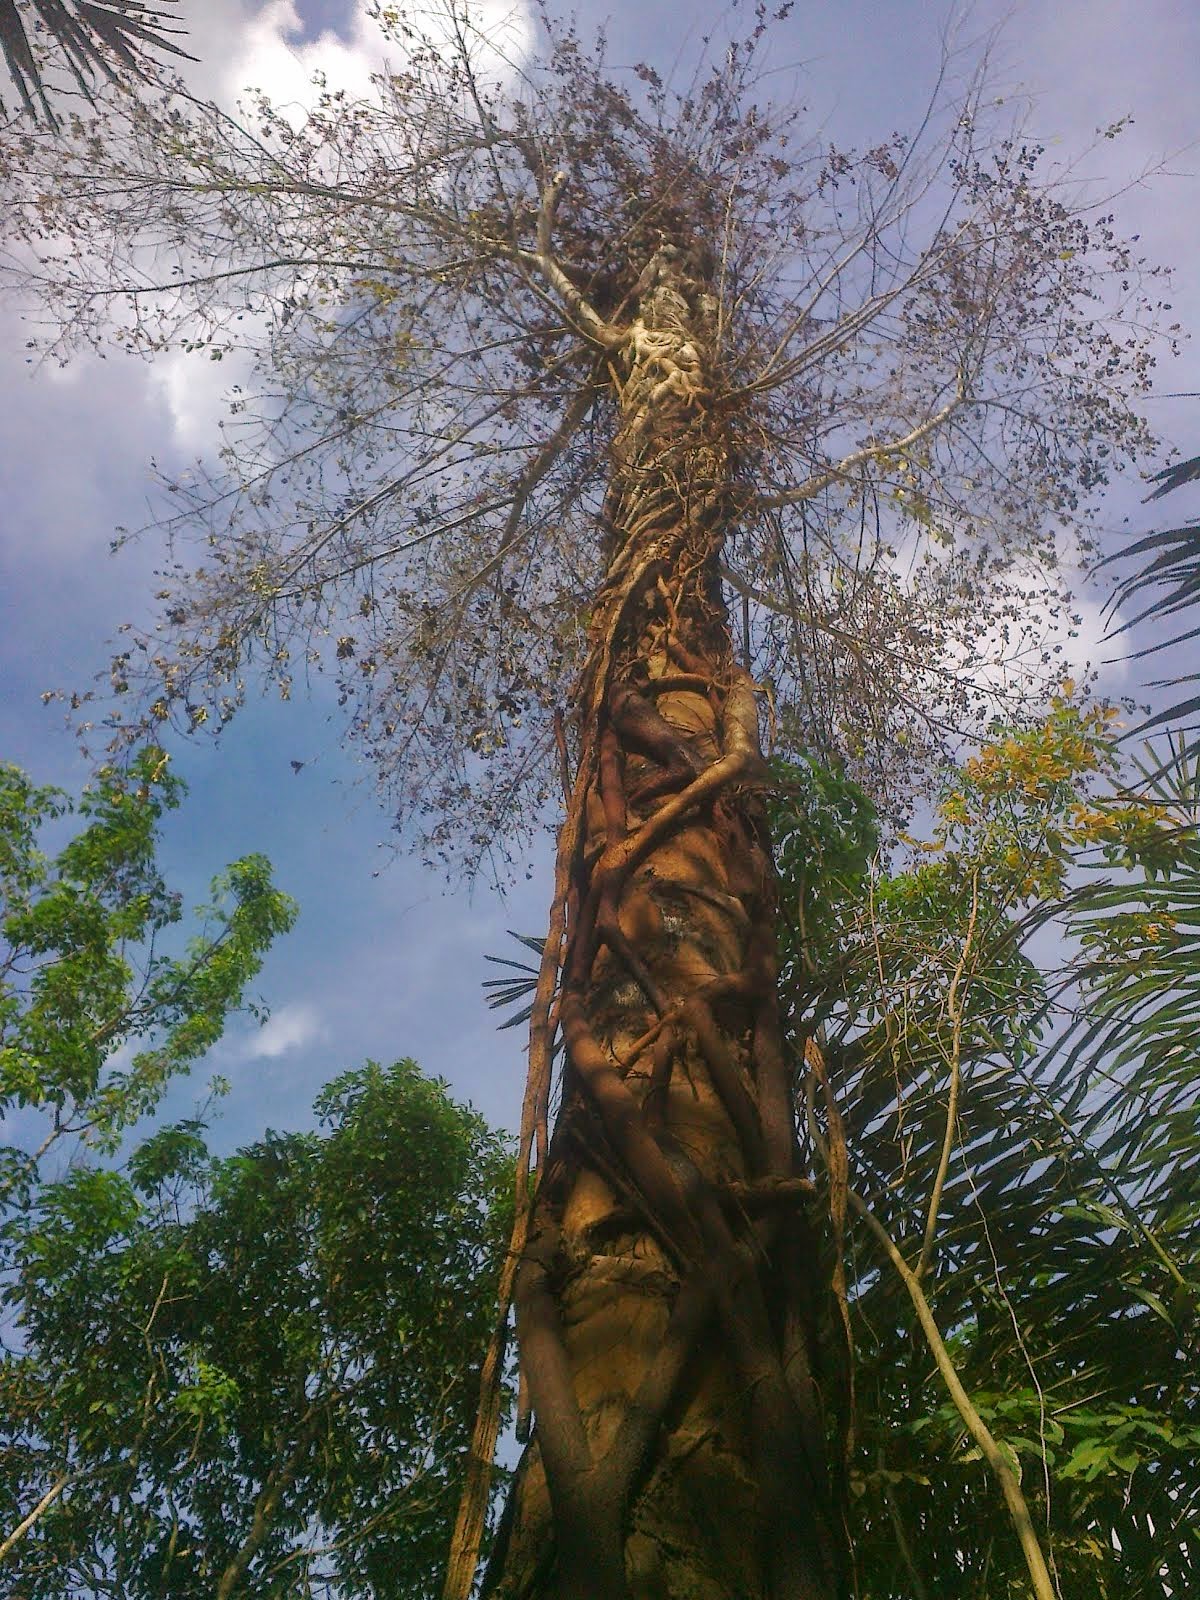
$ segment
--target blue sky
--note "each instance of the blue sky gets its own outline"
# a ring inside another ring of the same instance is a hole
[[[194,900],[227,859],[263,850],[303,909],[296,931],[276,948],[258,986],[274,1014],[264,1031],[237,1025],[211,1064],[234,1081],[215,1141],[225,1148],[263,1130],[302,1126],[319,1085],[364,1059],[413,1055],[496,1122],[516,1123],[523,1071],[520,1031],[498,1034],[479,992],[487,953],[508,954],[505,928],[537,933],[545,920],[550,839],[503,901],[484,890],[456,891],[400,853],[365,772],[341,746],[337,708],[321,700],[251,703],[218,745],[177,746],[173,757],[192,794],[166,830],[168,875]],[[151,493],[149,459],[174,468],[210,447],[220,402],[220,369],[84,358],[62,371],[28,364],[19,320],[0,304],[0,756],[24,764],[38,779],[76,788],[87,773],[56,707],[42,708],[42,689],[83,687],[106,664],[113,627],[151,608],[153,539],[110,558],[113,528],[145,522]],[[1185,148],[1200,135],[1200,7],[1165,0],[1037,0],[1016,9],[981,4],[961,23],[966,37],[982,36],[1006,17],[994,55],[1001,92],[1033,94],[1032,124],[1056,156],[1086,146],[1097,128],[1132,113],[1133,127],[1093,162],[1093,177],[1123,191],[1112,205],[1125,232],[1139,233],[1146,256],[1178,267],[1174,299],[1183,326],[1199,329],[1200,150]],[[841,143],[866,144],[913,124],[933,83],[945,16],[919,0],[813,0],[797,8],[775,41],[780,84],[794,81],[816,124]],[[242,83],[257,83],[279,98],[297,97],[314,67],[348,86],[364,85],[377,49],[365,8],[342,1],[187,0],[201,91],[228,96]],[[665,71],[689,51],[674,4],[581,5],[582,25],[607,23],[614,62],[649,58]],[[1151,401],[1151,420],[1190,455],[1200,449],[1200,401]],[[1113,531],[1157,525],[1134,483],[1112,493],[1104,514]],[[1200,348],[1193,344],[1161,377],[1163,390],[1200,389]],[[203,1071],[173,1091],[168,1109],[183,1115],[203,1089]],[[1183,492],[1166,506],[1173,519],[1196,509]],[[1109,682],[1118,693],[1135,687],[1137,674],[1116,672]],[[1170,172],[1140,183],[1137,175],[1167,158]]]

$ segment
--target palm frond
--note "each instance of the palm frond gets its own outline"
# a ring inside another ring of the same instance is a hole
[[[1111,614],[1137,598],[1141,607],[1114,628],[1110,637],[1116,637],[1139,625],[1188,614],[1187,625],[1159,636],[1132,652],[1133,660],[1176,650],[1200,637],[1200,607],[1200,520],[1149,533],[1107,556],[1100,567],[1117,562],[1136,561],[1141,563],[1117,584],[1108,605]],[[1177,724],[1200,713],[1200,695],[1192,694],[1167,704],[1131,731],[1130,738]],[[1158,472],[1151,480],[1160,484],[1146,499],[1155,500],[1189,482],[1200,480],[1200,455]],[[1156,681],[1152,686],[1157,689],[1197,684],[1200,674],[1190,671]],[[1200,751],[1200,724],[1185,729],[1191,737],[1184,751]]]
[[[485,992],[487,1005],[493,1011],[509,1011],[523,1000],[527,1002],[520,1011],[514,1012],[497,1025],[501,1032],[522,1024],[532,1016],[534,994],[537,987],[540,963],[545,941],[510,929],[509,936],[528,949],[538,958],[536,964],[488,954],[483,958],[490,964],[510,969],[509,974],[482,981],[481,986]]]
[[[1161,484],[1145,499],[1154,501],[1185,483],[1200,479],[1200,455],[1166,468],[1151,477],[1150,481]]]
[[[1154,808],[1171,848],[1129,864],[1097,852],[1046,902],[973,923],[974,958],[959,1012],[961,1077],[926,1289],[965,1389],[1020,1468],[1066,1594],[1153,1600],[1196,1591],[1198,1547],[1180,1536],[1200,1497],[1200,1429],[1196,1425],[1196,1319],[1200,1304],[1200,882],[1200,758],[1177,733],[1168,752],[1148,746],[1119,790]],[[887,876],[845,898],[829,962],[806,980],[793,952],[799,933],[785,920],[782,947],[804,1029],[815,1015],[811,992],[833,989],[820,1018],[822,1049],[836,1090],[854,1187],[912,1265],[918,1261],[947,1136],[952,1062],[959,1054],[947,994],[961,933],[928,884],[929,862],[917,862],[906,899]],[[856,1556],[873,1600],[912,1600],[913,1592],[978,1599],[1010,1590],[989,1514],[993,1491],[914,1327],[906,1290],[869,1231],[850,1225],[846,1259],[858,1402],[850,1482]],[[803,1125],[822,1124],[820,1101],[805,1084]],[[896,1570],[896,1526],[909,1528],[907,1570]],[[786,851],[781,882],[785,904],[797,888]],[[1059,964],[1040,972],[1051,937]]]
[[[152,54],[163,52],[184,59],[195,60],[173,40],[184,31],[174,23],[174,0],[156,0],[152,5],[139,0],[0,0],[0,51],[26,112],[55,126],[58,122],[49,100],[42,65],[31,42],[30,25],[35,39],[41,34],[53,41],[54,57],[67,67],[82,93],[90,100],[98,73],[115,80],[122,72],[141,79],[147,76]],[[5,111],[0,98],[0,115]]]

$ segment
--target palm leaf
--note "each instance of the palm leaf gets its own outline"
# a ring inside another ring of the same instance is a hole
[[[1200,521],[1150,533],[1105,558],[1101,567],[1117,561],[1139,560],[1140,566],[1119,582],[1108,605],[1112,612],[1140,596],[1146,603],[1113,630],[1113,637],[1151,619],[1158,620],[1190,611],[1200,603]],[[1133,729],[1130,737],[1177,723],[1200,710],[1200,696],[1188,696],[1173,702]],[[1151,480],[1160,484],[1147,499],[1154,500],[1186,483],[1200,480],[1200,455],[1161,471]],[[1135,659],[1175,649],[1200,637],[1200,622],[1139,648],[1133,654]],[[1199,674],[1190,671],[1155,683],[1156,689],[1195,683]],[[1193,738],[1184,745],[1186,751],[1200,751],[1200,739]]]
[[[1200,1435],[1192,1344],[1200,1289],[1200,881],[1200,844],[1188,849],[1200,803],[1199,759],[1176,738],[1167,760],[1147,747],[1137,791],[1166,808],[1175,827],[1166,869],[1121,870],[1101,860],[1060,899],[1004,925],[980,925],[979,972],[967,1012],[957,1133],[926,1288],[967,1389],[1017,1456],[1067,1595],[1101,1594],[1155,1600],[1197,1591],[1199,1548],[1182,1534],[1200,1496]],[[847,1242],[858,1408],[858,1450],[850,1468],[856,1557],[872,1600],[911,1600],[914,1592],[977,1600],[1012,1591],[983,1467],[972,1459],[913,1324],[905,1292],[869,1233],[852,1225]],[[839,990],[820,1015],[851,1158],[852,1182],[912,1264],[916,1261],[947,1122],[948,1044],[944,997],[956,936],[924,923],[902,922],[854,942],[858,903],[879,897],[850,896],[838,959],[797,995],[798,1016],[814,1017],[813,989]],[[1022,943],[1055,927],[1060,969],[1043,982],[1013,957]],[[1161,943],[1124,949],[1115,934],[1131,916],[1171,930]],[[896,1527],[907,1529],[907,1571],[896,1563]],[[879,996],[880,971],[887,972],[891,998]]]
[[[1159,483],[1161,485],[1148,496],[1147,500],[1157,499],[1186,483],[1200,479],[1200,455],[1166,468],[1153,475],[1150,481]]]
[[[524,1024],[531,1017],[545,941],[510,929],[509,936],[536,955],[539,962],[533,963],[487,954],[483,957],[490,964],[510,969],[510,974],[482,981],[481,986],[485,992],[487,1006],[494,1011],[509,1011],[523,1001],[529,1002],[497,1025],[500,1031]]]
[[[148,74],[152,54],[164,52],[183,59],[194,60],[172,39],[184,30],[173,25],[175,0],[155,0],[152,5],[139,0],[0,0],[0,51],[26,111],[56,127],[57,120],[50,105],[40,63],[30,41],[30,28],[52,40],[58,60],[67,67],[82,93],[90,100],[97,72],[115,80],[122,72],[144,79]]]

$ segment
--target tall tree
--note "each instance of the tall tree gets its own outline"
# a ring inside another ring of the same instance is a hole
[[[1058,554],[1087,545],[1089,495],[1149,443],[1128,398],[1149,382],[1154,301],[1110,217],[1072,210],[1040,175],[1041,147],[987,121],[980,78],[930,109],[928,149],[900,138],[858,154],[803,140],[799,113],[758,104],[755,54],[770,33],[766,10],[679,94],[647,66],[620,80],[568,29],[546,24],[542,60],[504,61],[454,4],[437,28],[385,12],[405,62],[359,104],[328,94],[300,126],[261,102],[236,115],[175,101],[117,106],[107,139],[58,148],[27,130],[7,175],[56,348],[89,337],[152,353],[181,345],[220,360],[256,344],[264,400],[240,371],[221,469],[181,482],[161,629],[114,661],[114,688],[138,687],[150,720],[216,724],[234,714],[255,663],[289,695],[297,666],[329,668],[402,813],[445,860],[502,861],[562,787],[555,901],[535,991],[512,1263],[528,1441],[485,1587],[495,1596],[809,1598],[843,1588],[844,1557],[825,1456],[829,1389],[815,1350],[816,1251],[798,1204],[807,1195],[776,993],[774,901],[759,707],[782,749],[844,761],[895,818],[952,736],[977,728],[1007,691],[995,655],[1046,685],[1056,673],[1050,627],[1067,605]],[[464,1596],[475,1572],[501,1343],[493,1348],[447,1593]],[[549,1128],[555,1036],[565,1045],[558,1114]],[[190,529],[201,537],[202,566],[182,548]]]
[[[182,897],[168,888],[154,857],[162,814],[179,804],[183,789],[162,748],[150,747],[131,754],[123,769],[103,768],[74,803],[61,790],[37,785],[15,766],[0,765],[0,1205],[0,1301],[6,1306],[0,1360],[4,1421],[0,1442],[0,1562],[10,1574],[24,1556],[14,1554],[43,1517],[55,1510],[73,1482],[73,1470],[34,1419],[48,1416],[45,1388],[28,1388],[27,1330],[21,1329],[12,1291],[18,1244],[65,1155],[113,1154],[130,1126],[155,1109],[173,1078],[188,1071],[220,1037],[230,1015],[246,1004],[246,992],[274,939],[294,922],[296,905],[272,884],[269,864],[260,856],[242,857],[213,882],[213,898],[187,946],[172,952],[173,929],[184,920]],[[112,1174],[95,1174],[96,1182],[77,1196],[95,1227],[104,1228]],[[105,1397],[87,1394],[84,1375],[67,1364],[47,1381],[98,1411]],[[41,1235],[38,1247],[51,1255],[60,1243]],[[86,1339],[95,1330],[76,1320],[71,1326]],[[79,823],[65,838],[71,813]]]

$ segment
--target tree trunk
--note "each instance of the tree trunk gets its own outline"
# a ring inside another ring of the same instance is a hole
[[[800,1177],[788,1070],[777,1013],[772,866],[761,801],[764,776],[754,686],[735,658],[718,576],[721,544],[736,512],[732,444],[710,384],[716,313],[703,250],[661,244],[639,283],[623,362],[609,369],[619,411],[605,521],[611,544],[607,578],[592,610],[590,656],[577,697],[578,767],[559,856],[567,878],[567,928],[557,1015],[566,1049],[561,1109],[544,1161],[515,1292],[520,1362],[536,1422],[509,1501],[483,1592],[508,1600],[827,1600],[839,1592],[821,1413],[812,1368],[811,1303],[815,1261],[803,1210],[812,1188]]]

